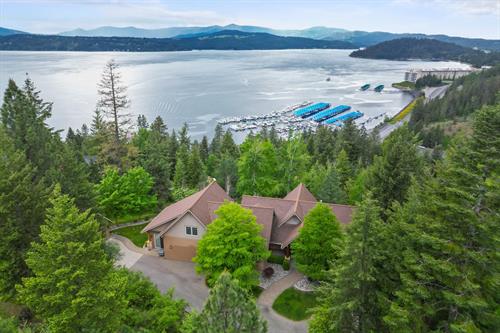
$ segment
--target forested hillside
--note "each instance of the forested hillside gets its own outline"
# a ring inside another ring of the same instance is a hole
[[[424,60],[451,60],[469,63],[476,67],[479,67],[487,65],[492,66],[500,62],[500,52],[485,52],[453,44],[432,39],[402,38],[384,42],[368,47],[365,49],[355,51],[350,54],[351,57],[378,59],[401,60],[419,59]]]
[[[439,99],[435,99],[425,104],[420,101],[416,106],[412,112],[409,124],[411,128],[417,132],[420,132],[425,145],[428,147],[432,147],[443,144],[445,140],[445,132],[455,131],[452,128],[459,128],[461,124],[466,127],[470,127],[471,119],[471,114],[484,105],[493,105],[499,103],[500,99],[500,65],[490,69],[481,71],[455,80],[449,88],[443,98]]]
[[[202,36],[178,39],[170,38],[142,38],[120,37],[75,37],[51,35],[31,35],[25,34],[0,37],[0,50],[49,51],[125,51],[129,52],[166,51],[213,50],[264,50],[287,49],[308,49],[312,48],[329,49],[352,49],[356,47],[349,42],[339,41],[318,40],[298,37],[282,37],[264,33],[252,33],[229,30],[224,30]]]
[[[273,128],[250,134],[241,145],[236,144],[230,132],[218,126],[212,139],[192,140],[186,125],[181,130],[169,130],[167,121],[159,116],[151,121],[141,115],[135,120],[127,115],[128,100],[125,85],[120,81],[118,64],[112,61],[105,66],[92,123],[77,129],[69,129],[65,138],[46,124],[51,115],[52,104],[43,100],[31,79],[22,84],[9,80],[1,109],[0,142],[0,331],[10,333],[21,332],[220,332],[222,326],[238,327],[243,321],[248,333],[268,331],[248,287],[230,274],[256,276],[248,262],[269,255],[265,248],[256,259],[245,257],[243,269],[235,260],[225,266],[226,272],[208,280],[211,290],[206,304],[200,312],[192,311],[184,300],[176,299],[171,291],[163,295],[146,276],[115,267],[116,250],[105,241],[106,227],[132,214],[154,212],[199,190],[214,178],[236,200],[245,194],[281,197],[302,181],[320,201],[356,205],[351,226],[342,229],[332,214],[319,205],[305,219],[304,234],[297,246],[298,269],[321,283],[308,332],[499,332],[498,248],[500,205],[500,104],[493,98],[498,91],[498,67],[458,80],[444,99],[421,106],[412,119],[411,126],[403,125],[380,142],[376,132],[370,133],[348,121],[341,128],[321,127],[315,132],[294,133],[280,139]],[[447,147],[446,154],[429,157],[420,153],[418,133],[430,122],[454,116],[453,112],[460,116],[471,115],[471,131],[467,137],[456,137]],[[326,240],[336,254],[326,263],[328,270],[319,269],[323,256],[305,256],[321,233],[322,218],[335,227],[335,238]],[[230,230],[236,217],[252,222],[251,212],[234,203],[227,205],[214,230]],[[202,238],[204,248],[214,252],[213,238]],[[260,228],[250,225],[245,230],[253,231],[259,243]],[[206,260],[207,272],[215,260]]]

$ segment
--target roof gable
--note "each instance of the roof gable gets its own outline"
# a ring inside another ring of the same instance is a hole
[[[163,224],[176,219],[189,210],[204,224],[208,224],[210,220],[207,203],[209,200],[216,201],[232,200],[216,182],[213,182],[200,191],[166,207],[155,217],[151,221],[143,230],[144,233],[158,227]]]
[[[284,199],[296,201],[311,201],[316,202],[317,200],[311,192],[307,189],[303,183],[300,183],[299,185],[285,196]]]

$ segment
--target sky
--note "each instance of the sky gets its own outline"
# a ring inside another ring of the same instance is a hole
[[[280,29],[300,29],[315,26],[323,26],[356,30],[398,32],[409,32],[495,39],[500,39],[500,0],[296,0],[173,0],[86,0],[54,0],[50,1],[0,0],[0,26],[35,33],[51,34],[79,28],[90,29],[102,26],[133,26],[143,28],[160,28],[174,26],[195,26],[235,24],[254,25]]]

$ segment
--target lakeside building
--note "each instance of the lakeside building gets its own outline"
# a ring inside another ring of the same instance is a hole
[[[233,201],[216,182],[212,183],[200,191],[164,208],[143,230],[148,236],[150,250],[154,250],[168,259],[184,261],[191,261],[196,254],[197,244],[206,231],[206,227],[216,218],[215,210],[226,201]],[[283,198],[277,198],[243,195],[240,206],[251,210],[256,218],[256,222],[264,227],[260,235],[265,239],[269,249],[290,256],[290,245],[297,236],[303,225],[305,215],[319,202],[304,185],[300,184]],[[340,223],[345,225],[350,223],[354,206],[334,204],[327,204]]]
[[[427,75],[432,75],[437,77],[443,80],[453,80],[466,75],[470,74],[474,72],[479,71],[479,69],[472,68],[468,69],[458,69],[449,68],[445,69],[412,69],[405,72],[405,80],[414,83],[419,79]]]

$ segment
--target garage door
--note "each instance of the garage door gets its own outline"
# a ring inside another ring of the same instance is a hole
[[[197,244],[197,240],[165,236],[164,239],[164,252],[167,259],[183,261],[191,261],[196,254]]]

